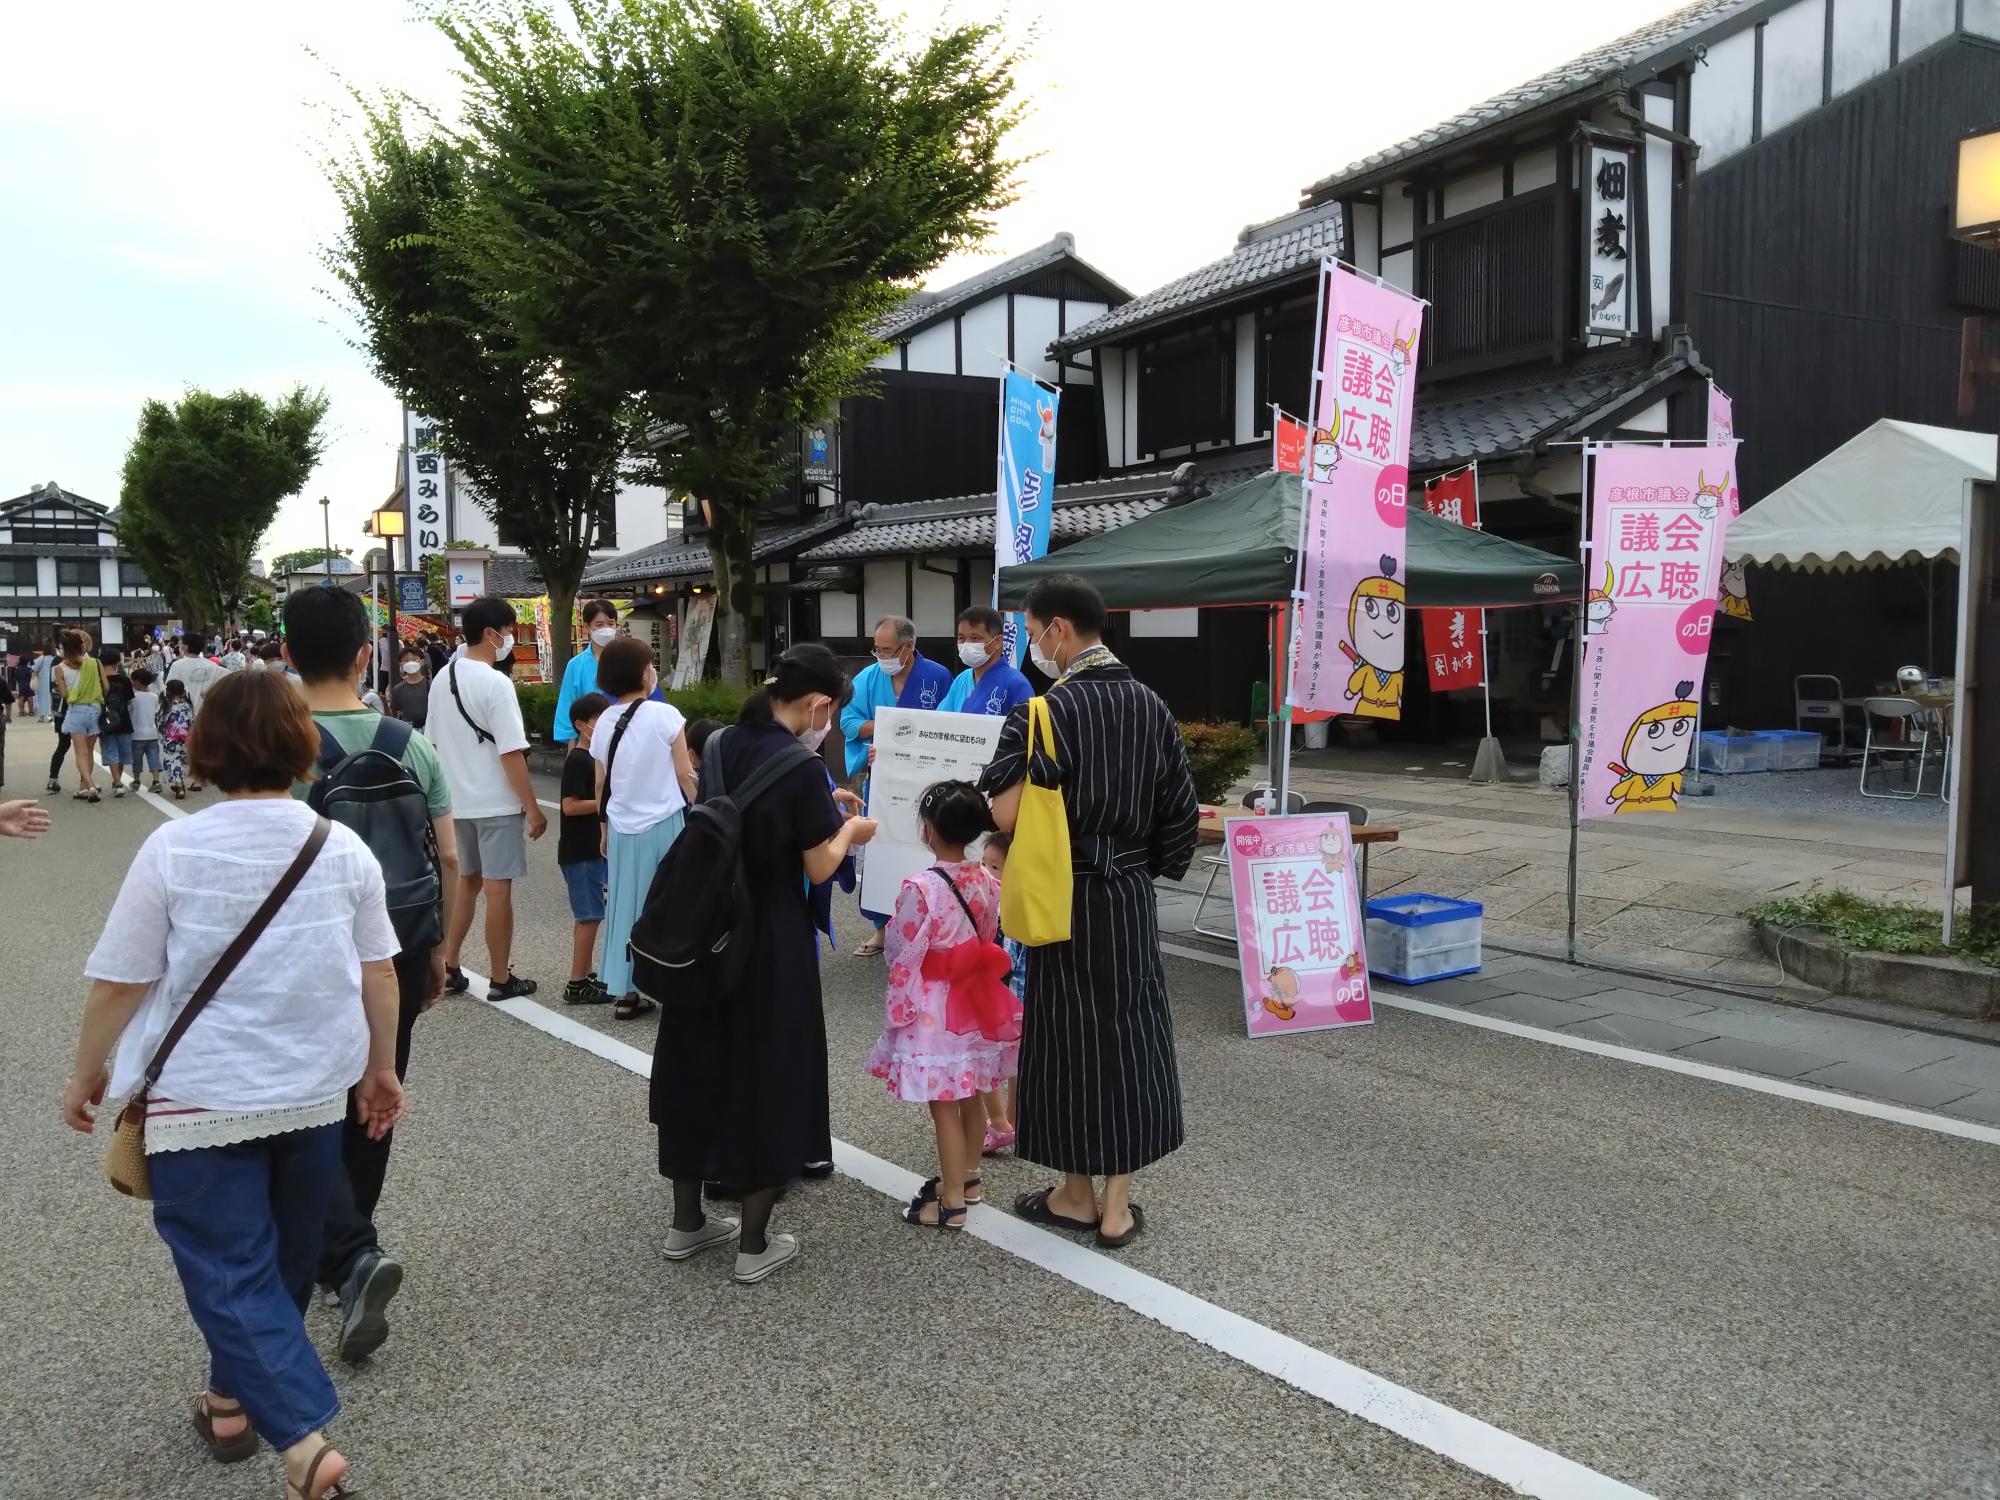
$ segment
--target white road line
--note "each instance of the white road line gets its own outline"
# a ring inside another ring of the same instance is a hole
[[[1648,1500],[1645,1493],[1085,1247],[992,1207],[977,1207],[968,1216],[967,1233],[1086,1290],[1148,1318],[1324,1402],[1524,1494],[1547,1500]],[[650,1077],[651,1055],[531,999],[519,998],[487,1004],[495,1010],[644,1077]],[[901,1203],[921,1186],[918,1174],[837,1139],[833,1142],[835,1170]],[[471,994],[484,998],[488,981],[467,971]]]
[[[1525,1039],[1830,1109],[1990,1144],[2000,1144],[2000,1128],[1704,1063],[1667,1054],[1648,1052],[1410,998],[1376,992],[1375,1004]],[[1236,961],[1181,945],[1161,942],[1162,953],[1236,971]]]

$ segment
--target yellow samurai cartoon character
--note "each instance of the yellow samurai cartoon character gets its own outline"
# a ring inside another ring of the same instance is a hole
[[[1352,711],[1356,716],[1398,718],[1404,683],[1403,658],[1403,619],[1406,595],[1404,584],[1393,577],[1396,561],[1385,553],[1379,559],[1381,574],[1363,578],[1355,587],[1349,606],[1347,639],[1340,643],[1342,652],[1355,664],[1344,693],[1346,699],[1358,699]]]
[[[1611,789],[1606,799],[1618,813],[1675,811],[1693,740],[1693,728],[1698,712],[1693,682],[1685,679],[1676,685],[1676,698],[1643,711],[1634,721],[1624,741],[1623,763],[1611,762],[1609,768],[1621,778]]]
[[[1297,973],[1289,967],[1274,966],[1267,973],[1265,985],[1266,992],[1260,1003],[1263,1010],[1282,1021],[1295,1018],[1301,983]]]

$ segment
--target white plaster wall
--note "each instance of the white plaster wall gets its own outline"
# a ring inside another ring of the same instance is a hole
[[[914,575],[914,587],[916,599],[914,618],[921,636],[952,636],[955,630],[956,602],[956,579],[925,571],[921,558]],[[953,559],[934,560],[936,566],[956,566]]]
[[[908,368],[913,371],[949,374],[957,373],[956,365],[953,320],[948,319],[924,330],[908,341]]]
[[[1705,65],[1694,69],[1691,105],[1691,134],[1701,147],[1698,163],[1703,170],[1751,142],[1755,77],[1755,36],[1749,28],[1710,46]]]
[[[1774,15],[1765,23],[1762,133],[1767,136],[1819,106],[1823,97],[1826,19],[1825,0],[1804,0]]]
[[[1895,0],[1834,0],[1832,82],[1835,93],[1844,92],[1889,66],[1889,42]]]
[[[1517,196],[1554,185],[1557,180],[1557,148],[1552,144],[1522,154],[1516,158],[1514,165],[1514,191]]]
[[[1116,350],[1107,351],[1102,359],[1101,383],[1102,387],[1101,409],[1107,466],[1115,469],[1131,462],[1126,442],[1125,399],[1125,365],[1122,355]]]
[[[1379,210],[1374,204],[1348,203],[1343,208],[1351,217],[1355,263],[1362,271],[1373,272],[1378,269],[1380,248],[1379,233],[1381,218]]]
[[[1627,419],[1622,427],[1637,431],[1665,435],[1668,430],[1668,407],[1666,401],[1662,400]]]
[[[901,355],[899,349],[892,346],[890,351],[872,362],[872,367],[887,370],[901,370]]]
[[[895,559],[866,561],[863,565],[864,607],[862,621],[862,632],[870,631],[883,616],[906,614],[908,602],[904,562],[900,557]]]
[[[1646,271],[1648,275],[1652,314],[1652,333],[1657,337],[1670,321],[1671,303],[1673,236],[1672,186],[1673,150],[1671,143],[1649,135],[1645,147],[1648,223]],[[1648,121],[1671,129],[1675,103],[1669,98],[1645,96],[1642,109]]]
[[[1123,449],[1127,464],[1139,462],[1143,456],[1139,451],[1138,432],[1138,396],[1141,356],[1137,349],[1126,349],[1124,353],[1125,375],[1123,385],[1123,398],[1120,404],[1123,415]]]
[[[2000,39],[2000,0],[1964,0],[1964,28],[1967,33],[1990,38]]]
[[[35,592],[44,596],[55,596],[58,592],[56,573],[56,562],[53,556],[41,556],[36,558],[37,584]]]
[[[444,541],[462,540],[472,545],[498,550],[500,546],[497,527],[493,521],[477,504],[470,486],[454,478],[452,504],[448,514]]]
[[[824,636],[843,637],[856,633],[855,622],[857,595],[841,591],[827,591],[821,595],[821,629]],[[864,625],[859,628],[864,634],[869,626]]]
[[[1443,214],[1447,218],[1500,201],[1503,196],[1503,170],[1497,163],[1447,183],[1443,190]]]
[[[1405,250],[1383,257],[1379,273],[1385,281],[1407,292],[1413,292],[1413,272],[1414,250]]]
[[[1900,57],[1907,58],[1951,34],[1955,25],[1956,8],[1955,0],[1901,0],[1900,21],[1898,48]],[[1968,0],[1968,15],[1971,7]]]
[[[1014,298],[1015,360],[1023,368],[1043,379],[1054,381],[1058,379],[1058,366],[1047,355],[1048,346],[1058,335],[1061,308],[1056,299],[1016,294]],[[1072,327],[1079,326],[1089,316],[1071,323]]]
[[[1234,442],[1241,443],[1253,442],[1267,427],[1264,414],[1255,409],[1255,380],[1258,343],[1256,317],[1246,314],[1235,320],[1234,393]]]
[[[999,376],[1009,355],[1006,300],[1005,296],[972,305],[960,314],[963,374]]]
[[[1413,238],[1413,203],[1404,193],[1406,184],[1400,180],[1387,183],[1381,190],[1381,244],[1386,247],[1406,243]]]

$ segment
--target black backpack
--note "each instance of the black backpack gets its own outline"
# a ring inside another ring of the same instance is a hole
[[[368,846],[382,868],[390,918],[403,952],[433,947],[443,939],[438,851],[427,796],[403,760],[413,732],[409,724],[384,716],[368,748],[349,754],[323,724],[317,724],[321,747],[319,778],[311,784],[306,801],[313,810],[353,831]]]
[[[738,791],[727,788],[723,764],[728,730],[717,730],[703,748],[703,766],[710,784],[706,799],[689,807],[684,827],[657,868],[628,940],[634,990],[649,999],[665,1003],[677,985],[684,1000],[691,981],[709,993],[728,992],[740,982],[751,937],[753,911],[742,862],[743,811],[786,775],[819,758],[794,740],[751,774]]]

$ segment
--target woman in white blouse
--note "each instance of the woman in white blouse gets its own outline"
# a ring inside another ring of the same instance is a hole
[[[253,1457],[260,1437],[282,1454],[288,1496],[325,1500],[342,1496],[347,1463],[322,1434],[339,1401],[302,1322],[316,1270],[328,1189],[341,1164],[341,1137],[350,1086],[368,1133],[379,1138],[400,1117],[404,1096],[394,1068],[398,994],[392,959],[397,949],[378,862],[355,834],[335,824],[301,882],[173,1049],[147,1102],[145,1136],[155,1227],[169,1248],[211,1360],[207,1388],[194,1404],[194,1423],[218,1462]],[[90,980],[74,1074],[63,1094],[64,1119],[76,1130],[91,1131],[94,1105],[132,1093],[171,1022],[293,862],[319,820],[290,790],[312,773],[320,742],[302,696],[279,674],[234,673],[212,685],[187,747],[192,773],[217,785],[225,800],[154,831],[136,857],[85,970]]]

